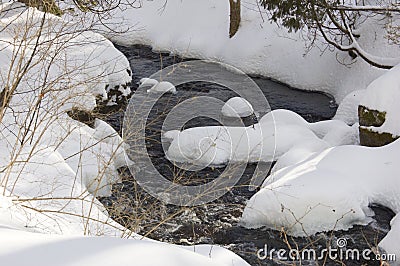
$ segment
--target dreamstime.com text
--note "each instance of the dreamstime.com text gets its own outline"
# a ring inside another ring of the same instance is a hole
[[[305,260],[323,260],[327,258],[331,260],[336,260],[345,261],[352,260],[357,261],[361,260],[370,261],[396,261],[396,255],[394,254],[381,253],[375,252],[371,249],[367,249],[361,250],[355,248],[351,249],[346,247],[347,245],[347,240],[344,238],[339,238],[336,242],[336,247],[328,247],[320,250],[316,250],[311,248],[307,248],[299,250],[297,249],[270,249],[266,243],[263,248],[258,250],[257,255],[258,259],[263,260],[274,260],[285,261],[290,260],[294,261]]]

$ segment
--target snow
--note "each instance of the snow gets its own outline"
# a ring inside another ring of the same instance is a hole
[[[254,110],[250,103],[245,99],[240,97],[233,97],[226,102],[222,108],[221,111],[222,114],[227,117],[246,117],[251,115],[254,114]]]
[[[138,43],[147,44],[160,51],[166,50],[181,56],[215,60],[232,65],[247,73],[267,76],[300,89],[320,91],[332,94],[340,105],[334,120],[309,123],[296,114],[286,110],[275,110],[265,115],[258,124],[248,127],[203,127],[165,132],[164,138],[172,142],[166,154],[169,160],[207,165],[219,165],[238,161],[253,162],[278,160],[262,189],[249,200],[242,217],[242,224],[251,228],[266,226],[285,230],[291,235],[307,235],[329,230],[347,229],[356,224],[367,224],[373,219],[369,204],[379,204],[391,208],[396,214],[391,223],[391,229],[379,245],[388,252],[400,256],[398,241],[400,232],[400,186],[398,175],[400,140],[380,148],[370,148],[351,145],[358,144],[356,108],[358,104],[388,112],[384,125],[374,130],[400,135],[399,111],[400,65],[389,71],[375,69],[360,59],[352,60],[347,53],[327,50],[323,53],[316,47],[307,53],[302,33],[290,33],[264,20],[265,12],[257,10],[255,2],[243,2],[241,27],[233,38],[228,38],[229,8],[227,1],[187,0],[183,1],[166,1],[142,1],[142,8],[129,8],[114,10],[108,25],[114,29],[133,28],[118,35],[110,31],[107,35],[111,40],[127,45]],[[23,77],[2,117],[0,145],[1,190],[0,201],[0,260],[2,264],[23,265],[37,261],[42,265],[89,265],[130,264],[134,261],[144,265],[247,265],[242,259],[225,249],[215,246],[182,247],[146,240],[83,237],[82,235],[122,236],[128,238],[140,237],[113,221],[95,196],[111,195],[111,184],[119,181],[117,169],[126,164],[122,140],[114,130],[103,121],[97,119],[93,128],[71,119],[65,112],[74,108],[92,111],[99,97],[109,105],[116,104],[117,96],[109,97],[110,90],[116,90],[126,97],[132,92],[125,86],[131,79],[128,60],[103,36],[83,29],[84,21],[78,27],[68,14],[62,19],[47,13],[42,34],[37,40],[37,31],[44,14],[19,3],[0,4],[0,89],[13,88],[20,66],[28,62],[31,55],[34,62]],[[366,54],[377,52],[378,56],[398,58],[400,54],[398,46],[386,43],[382,28],[386,22],[378,17],[360,25],[357,31]],[[142,85],[150,85],[149,93],[177,92],[174,85],[164,81],[141,79]],[[250,109],[242,99],[230,105],[239,116]],[[15,53],[23,35],[25,50]],[[33,47],[38,39],[40,44],[37,55]],[[32,26],[25,32],[27,22]]]
[[[327,49],[317,41],[311,51],[306,50],[304,39],[308,38],[307,34],[290,33],[267,20],[264,10],[259,10],[255,1],[242,2],[242,20],[238,33],[232,38],[228,38],[229,18],[229,3],[225,1],[202,0],[177,1],[143,1],[140,9],[129,8],[116,11],[110,26],[121,25],[135,29],[121,34],[108,33],[109,38],[123,45],[142,44],[151,45],[155,51],[168,51],[179,56],[215,60],[232,65],[247,73],[266,76],[300,89],[320,91],[332,94],[340,105],[334,121],[309,124],[299,117],[286,111],[271,112],[265,116],[254,127],[206,127],[167,132],[164,137],[172,141],[167,153],[168,158],[175,161],[199,163],[203,165],[225,164],[229,161],[254,161],[278,159],[272,174],[266,181],[263,188],[249,202],[243,215],[243,223],[251,228],[265,225],[275,228],[285,227],[288,233],[296,235],[312,234],[321,231],[349,228],[355,224],[365,224],[371,221],[371,212],[367,205],[371,203],[378,203],[389,207],[397,213],[399,209],[398,157],[399,141],[381,148],[370,148],[355,146],[333,147],[340,145],[358,144],[357,108],[360,103],[372,109],[387,111],[387,122],[377,130],[385,130],[399,136],[400,124],[394,115],[400,113],[396,104],[399,95],[398,66],[390,71],[375,69],[359,58],[353,59],[346,53]],[[380,57],[393,58],[390,63],[398,60],[400,53],[398,46],[389,44],[383,35],[387,20],[375,17],[359,26],[355,31],[361,35],[353,46],[362,45],[365,54],[372,58],[373,53]],[[379,244],[390,253],[400,254],[398,245],[400,221],[397,214],[393,220],[390,232]],[[126,23],[116,23],[119,19]]]
[[[242,224],[249,228],[256,228],[265,225],[269,227],[280,229],[282,226],[289,235],[311,235],[322,231],[348,229],[355,224],[366,224],[371,222],[371,211],[368,206],[372,204],[379,204],[390,208],[397,214],[400,210],[400,185],[398,175],[400,140],[382,147],[373,148],[350,145],[330,148],[314,155],[302,162],[282,169],[272,174],[264,183],[262,189],[249,200],[242,216]],[[397,215],[393,220],[391,230],[380,244],[389,253],[400,255],[400,249],[398,243],[399,224]]]
[[[151,88],[146,91],[149,93],[171,93],[176,94],[177,92],[175,86],[171,83],[166,81],[162,81],[160,82],[154,79],[148,78],[142,78],[139,83],[140,86],[147,87],[149,86]]]
[[[108,223],[122,238],[108,237],[95,237],[83,236],[77,231],[62,231],[62,235],[58,234],[49,234],[53,228],[73,229],[72,219],[61,213],[56,214],[48,212],[40,213],[24,205],[32,206],[33,201],[24,201],[19,197],[0,196],[0,260],[2,265],[59,265],[63,266],[78,265],[131,265],[133,260],[141,265],[205,265],[248,266],[246,262],[238,256],[224,248],[212,245],[182,246],[167,244],[140,237],[125,229],[110,219],[108,219]],[[98,231],[88,232],[88,235],[97,236],[99,228],[95,228]],[[47,230],[38,233],[38,224]],[[57,202],[61,203],[61,200],[54,200],[49,206]],[[64,204],[60,204],[60,208],[63,208]],[[92,209],[97,209],[95,204]]]
[[[145,240],[136,240],[119,238],[70,236],[49,235],[34,233],[2,227],[0,231],[3,241],[0,241],[0,260],[3,265],[9,265],[20,266],[33,265],[50,266],[57,265],[62,266],[83,265],[87,266],[118,265],[132,265],[132,263],[145,266],[162,265],[188,265],[211,266],[248,265],[237,256],[232,256],[229,251],[216,246],[204,245],[197,246],[195,251],[192,247],[181,247],[164,243]]]
[[[139,85],[146,86],[151,86],[151,87],[158,84],[159,82],[157,80],[149,78],[142,78],[141,80],[140,78]]]
[[[4,194],[24,201],[19,205],[13,206],[14,211],[10,215],[12,221],[23,224],[26,230],[45,233],[62,234],[86,234],[93,235],[102,234],[115,235],[119,236],[123,228],[111,220],[106,213],[103,206],[89,193],[76,176],[76,174],[59,153],[50,148],[46,148],[41,146],[36,151],[29,147],[25,148],[17,158],[22,162],[15,162],[8,175],[2,175],[2,186],[0,188]],[[3,152],[1,160],[3,168],[5,156]],[[5,211],[10,208],[1,206]],[[33,151],[36,153],[33,156],[29,154]]]
[[[96,99],[100,98],[109,105],[115,104],[117,96],[109,97],[111,91],[118,91],[121,96],[128,96],[130,91],[126,84],[131,81],[129,62],[111,43],[101,35],[85,30],[80,31],[82,23],[71,24],[58,17],[47,13],[43,24],[42,35],[37,39],[37,30],[43,19],[43,13],[19,3],[0,4],[0,89],[16,88],[7,107],[2,110],[0,130],[0,240],[0,265],[130,265],[134,262],[143,265],[248,265],[243,259],[226,249],[211,245],[184,247],[157,242],[144,238],[125,228],[111,219],[104,207],[94,196],[107,196],[111,194],[111,185],[120,179],[117,169],[131,162],[125,160],[124,144],[114,129],[104,121],[96,119],[93,128],[74,120],[66,112],[74,108],[89,111],[96,107]],[[31,57],[32,61],[16,87],[20,69]],[[38,40],[39,46],[36,55],[33,47]]]
[[[369,207],[372,203],[388,207],[397,214],[391,221],[391,229],[378,245],[389,254],[395,254],[398,259],[400,255],[400,249],[398,243],[400,236],[400,228],[399,215],[400,207],[398,169],[399,161],[400,141],[398,140],[388,145],[377,148],[354,146],[326,147],[325,143],[311,142],[293,147],[281,157],[259,191],[248,202],[242,216],[242,224],[247,227],[252,228],[263,226],[279,229],[283,226],[287,233],[293,235],[310,235],[323,231],[348,229],[357,224],[365,225],[371,222],[373,213]],[[400,111],[397,103],[399,98],[400,86],[399,74],[400,67],[396,66],[374,81],[366,89],[351,93],[344,99],[338,109],[335,119],[340,119],[353,126],[349,127],[340,124],[339,120],[324,121],[308,125],[314,132],[325,141],[333,146],[357,143],[357,109],[359,104],[366,106],[371,109],[387,112],[386,119],[383,125],[378,128],[370,127],[377,131],[383,131],[399,134],[399,122],[398,115]],[[301,125],[302,120],[294,116],[290,118],[291,123]]]
[[[164,133],[165,140],[173,139],[166,153],[168,159],[177,162],[189,162],[205,166],[226,164],[230,161],[235,162],[243,162],[274,161],[290,150],[297,147],[304,146],[306,142],[312,147],[317,146],[321,148],[335,145],[354,144],[359,143],[357,138],[358,132],[356,128],[347,125],[343,122],[338,120],[325,121],[313,123],[309,123],[296,113],[286,110],[277,109],[272,111],[261,118],[259,123],[248,127],[233,127],[219,126],[197,127],[179,131],[175,130]]]
[[[157,51],[169,51],[184,57],[214,60],[235,66],[246,73],[266,76],[300,89],[326,92],[334,96],[338,103],[352,91],[363,89],[376,78],[386,72],[370,66],[359,58],[353,60],[347,53],[329,49],[317,41],[310,52],[306,48],[307,33],[288,33],[287,30],[269,22],[267,12],[259,9],[256,1],[250,1],[242,2],[242,20],[239,30],[233,38],[229,38],[228,34],[229,24],[229,2],[209,0],[199,1],[191,0],[183,1],[158,1],[142,1],[140,8],[127,8],[123,10],[116,10],[108,24],[113,29],[123,31],[120,35],[110,31],[107,35],[110,39],[123,45],[141,44],[150,45]],[[369,20],[356,29],[361,36],[357,40],[367,53],[375,54],[382,57],[395,58],[400,57],[398,46],[389,44],[385,37],[384,28],[386,24],[385,20],[377,17]],[[203,15],[207,13],[207,20]]]
[[[116,168],[127,164],[121,140],[113,129],[100,120],[96,120],[94,129],[69,117],[66,112],[74,108],[91,111],[96,105],[96,97],[107,101],[109,89],[117,90],[123,95],[128,95],[131,91],[124,85],[131,80],[129,62],[109,41],[99,34],[88,31],[76,32],[76,25],[65,23],[58,17],[47,13],[42,28],[42,33],[37,40],[37,25],[41,24],[43,14],[20,3],[7,3],[0,6],[0,24],[2,28],[0,35],[0,88],[16,88],[8,105],[2,113],[0,129],[0,166],[2,170],[0,176],[2,194],[26,200],[25,208],[34,210],[24,222],[28,229],[37,232],[63,234],[120,235],[124,228],[110,219],[102,206],[93,195],[100,196],[111,195],[111,184],[120,180]],[[31,57],[32,61],[16,87],[21,68]],[[38,45],[38,52],[34,54],[36,41]]]
[[[275,173],[279,170],[288,166],[294,165],[305,160],[310,157],[314,154],[322,151],[330,147],[324,140],[312,139],[314,140],[310,140],[300,143],[299,143],[291,148],[286,152],[279,158],[277,160],[276,164],[272,167],[271,173]],[[271,179],[275,178],[272,175]]]
[[[361,90],[357,90],[350,93],[342,100],[339,106],[333,119],[335,119],[343,121],[349,125],[353,125],[358,122],[358,107],[362,98],[363,98],[365,93],[365,89]]]
[[[396,254],[396,256],[397,260],[398,260],[400,252],[399,244],[400,228],[400,215],[396,213],[396,216],[392,219],[390,223],[391,229],[388,233],[381,241],[379,244],[379,246],[389,253]],[[399,264],[399,262],[396,263]]]
[[[368,207],[373,204],[377,204],[388,207],[397,214],[391,221],[391,229],[385,237],[379,244],[388,254],[395,254],[398,259],[400,255],[400,249],[398,243],[400,236],[400,224],[399,215],[400,207],[398,169],[400,154],[400,141],[398,140],[390,144],[377,148],[362,147],[353,145],[329,148],[323,143],[312,142],[293,147],[278,160],[271,174],[264,183],[261,190],[250,199],[242,215],[242,222],[246,227],[255,228],[262,226],[266,226],[279,229],[283,226],[287,233],[293,235],[309,235],[323,231],[348,229],[357,224],[365,225],[372,221],[372,210]],[[375,80],[364,90],[360,90],[349,94],[342,102],[334,119],[340,119],[353,126],[349,127],[339,123],[345,123],[338,120],[324,121],[308,125],[314,132],[325,141],[334,146],[357,143],[357,110],[359,103],[371,109],[386,112],[386,119],[382,127],[369,127],[375,131],[391,133],[398,136],[400,131],[398,114],[400,113],[398,102],[400,90],[400,64]],[[289,118],[291,123],[301,125],[302,121],[299,117],[294,116]]]
[[[53,99],[61,98],[65,101],[62,107],[64,111],[73,107],[89,110],[94,108],[96,96],[101,96],[103,100],[107,100],[107,91],[106,86],[118,90],[125,96],[129,94],[131,90],[122,86],[130,82],[131,78],[126,70],[130,70],[129,63],[122,53],[115,49],[111,42],[99,34],[77,28],[76,24],[66,24],[58,17],[47,13],[39,43],[38,52],[34,57],[28,75],[21,80],[31,86],[40,87],[45,77],[49,83],[55,82],[61,88],[69,88],[58,91],[59,95]],[[0,44],[1,50],[2,74],[0,84],[1,89],[12,82],[19,62],[26,63],[34,51],[33,47],[36,43],[38,31],[34,26],[24,32],[27,23],[33,25],[40,25],[43,14],[31,8],[26,8],[22,3],[10,3],[1,5],[0,26],[5,27],[0,36],[2,40]],[[24,35],[27,43],[24,50],[14,54],[13,48]],[[46,56],[48,60],[39,61],[40,56]],[[13,74],[9,76],[3,74],[9,71]],[[53,62],[64,62],[59,64]],[[85,83],[81,84],[83,79]]]
[[[365,96],[361,100],[360,104],[373,110],[377,110],[381,112],[386,112],[385,121],[382,126],[378,127],[366,127],[372,130],[378,132],[387,132],[392,134],[395,136],[400,136],[400,126],[399,119],[400,107],[399,103],[400,97],[400,64],[375,80],[366,88]]]

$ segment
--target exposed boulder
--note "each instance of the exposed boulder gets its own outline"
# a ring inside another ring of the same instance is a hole
[[[386,110],[381,112],[377,110],[373,110],[359,104],[358,108],[358,112],[359,122],[360,126],[364,126],[368,127],[372,126],[374,127],[378,127],[382,126],[385,121],[386,114]]]
[[[360,102],[358,109],[359,124],[360,144],[366,146],[370,146],[374,147],[378,146],[382,146],[392,142],[400,137],[400,65],[396,66],[372,82],[367,88],[364,96]]]
[[[385,121],[386,113],[385,111],[381,112],[377,110],[372,110],[364,106],[360,105],[358,109],[359,121],[360,126],[359,128],[360,144],[364,146],[368,146],[372,147],[383,146],[396,140],[398,137],[394,136],[390,133],[384,132],[379,132],[367,127],[378,127],[382,126]]]

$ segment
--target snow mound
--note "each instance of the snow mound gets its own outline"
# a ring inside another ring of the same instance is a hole
[[[315,154],[306,160],[295,165],[284,168],[272,174],[264,183],[262,189],[249,200],[242,215],[242,224],[249,228],[256,228],[264,225],[273,228],[280,229],[284,227],[287,233],[298,236],[311,235],[322,231],[348,229],[355,224],[365,225],[371,221],[369,204],[378,204],[388,207],[396,213],[400,212],[400,180],[398,176],[398,166],[400,162],[400,140],[386,146],[378,148],[372,148],[357,146],[345,146],[330,148]],[[381,244],[388,253],[394,253],[399,257],[400,251],[397,240],[400,236],[398,219],[394,218],[392,222],[392,228]]]
[[[308,126],[307,125],[307,121],[306,121],[298,114],[289,110],[281,109],[276,109],[278,110],[273,110],[273,111],[266,114],[261,118],[259,123],[262,124],[266,123],[267,124],[274,123],[285,124],[296,125],[302,127]]]
[[[224,105],[221,110],[222,114],[227,117],[246,117],[251,115],[254,114],[254,110],[252,106],[246,99],[239,97],[234,97],[230,99],[224,104]]]
[[[178,130],[170,130],[172,131],[168,131],[164,133],[162,137],[166,140],[172,141],[174,139],[179,135],[180,131]]]
[[[56,87],[59,87],[59,98],[64,101],[69,100],[62,105],[63,111],[74,107],[86,110],[90,110],[94,108],[96,96],[104,101],[113,99],[107,95],[112,91],[118,91],[121,96],[126,96],[130,95],[130,89],[126,86],[131,80],[131,72],[128,60],[121,52],[114,48],[113,44],[101,35],[80,27],[74,21],[70,24],[57,16],[47,14],[37,46],[37,50],[41,50],[43,54],[37,52],[32,48],[36,45],[38,32],[36,26],[41,24],[44,14],[33,8],[29,8],[18,2],[13,2],[0,5],[0,25],[5,28],[0,33],[1,40],[0,47],[1,68],[2,73],[12,72],[10,76],[4,75],[0,77],[0,87],[9,86],[17,74],[18,69],[15,62],[25,63],[33,53],[34,55],[29,71],[21,80],[31,87],[40,88],[45,78]],[[27,45],[19,51],[15,49],[23,36]],[[40,61],[41,56],[46,56],[50,59]]]
[[[176,94],[177,92],[175,87],[172,83],[164,81],[162,81],[160,82],[154,79],[148,78],[143,78],[139,81],[139,85],[142,86],[146,87],[150,87],[151,88],[146,91],[149,93],[171,93]]]
[[[345,97],[339,105],[339,106],[333,119],[339,120],[343,121],[349,125],[353,125],[358,122],[358,107],[361,101],[365,94],[365,89],[361,90],[357,90],[350,93]]]
[[[140,85],[138,86],[149,86],[151,87],[158,84],[159,82],[157,80],[149,78],[141,78],[138,84]]]
[[[170,160],[178,162],[189,162],[205,166],[225,164],[230,161],[235,162],[246,162],[273,161],[279,158],[290,150],[298,146],[305,148],[305,143],[310,144],[310,151],[320,151],[320,149],[335,145],[352,144],[356,144],[358,140],[357,136],[358,132],[356,128],[348,126],[343,122],[338,120],[324,121],[313,123],[309,123],[296,113],[286,110],[274,110],[262,117],[259,123],[248,127],[233,127],[219,126],[199,127],[187,129],[180,132],[176,130],[167,132],[163,135],[172,140],[166,154]],[[297,159],[301,156],[295,156]]]
[[[305,160],[315,153],[320,152],[330,147],[328,143],[322,140],[313,139],[300,143],[299,143],[291,148],[280,157],[272,168],[271,173],[274,173],[283,168],[296,164]],[[270,177],[269,180],[273,180],[273,177]]]

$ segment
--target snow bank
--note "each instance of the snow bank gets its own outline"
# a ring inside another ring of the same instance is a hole
[[[372,82],[367,88],[365,94],[360,103],[362,105],[372,110],[377,110],[381,112],[386,112],[385,121],[380,127],[366,127],[376,132],[387,132],[392,134],[395,136],[400,136],[400,125],[399,121],[400,107],[399,103],[400,97],[400,65],[398,65]]]
[[[2,170],[0,176],[2,194],[24,199],[25,207],[32,209],[31,220],[25,222],[33,231],[52,233],[72,233],[98,235],[120,235],[124,229],[109,218],[103,207],[92,194],[102,196],[111,194],[111,184],[119,180],[117,168],[126,164],[121,140],[116,132],[102,121],[97,120],[93,128],[74,120],[67,115],[66,111],[76,108],[91,111],[96,105],[96,99],[107,101],[113,100],[107,95],[112,91],[118,91],[120,96],[127,96],[130,92],[126,85],[131,80],[129,62],[108,40],[98,34],[84,30],[75,24],[66,23],[59,17],[47,13],[44,20],[44,13],[16,2],[0,5],[0,89],[12,94],[6,107],[2,112],[0,130],[0,166]]]
[[[18,63],[27,63],[30,57],[34,53],[33,61],[28,69],[28,73],[23,77],[22,82],[31,87],[42,88],[45,77],[47,83],[55,83],[54,87],[59,87],[60,98],[65,101],[69,98],[80,98],[71,105],[64,103],[63,110],[73,107],[79,107],[87,109],[93,108],[93,100],[95,96],[107,100],[107,93],[111,90],[116,90],[126,97],[131,91],[124,85],[131,82],[129,62],[123,54],[114,48],[111,42],[99,34],[89,31],[76,23],[66,23],[59,17],[47,13],[41,30],[40,27],[44,14],[17,2],[0,5],[0,26],[5,29],[0,33],[1,43],[1,64],[2,74],[0,82],[2,88],[6,85],[10,85],[17,75]],[[24,45],[20,51],[12,49],[19,46],[22,40]],[[82,96],[93,99],[84,102]],[[14,75],[5,75],[9,71]]]
[[[130,93],[129,89],[123,86],[131,80],[128,70],[130,70],[128,61],[110,42],[100,35],[89,31],[77,32],[74,26],[63,22],[61,18],[48,14],[43,24],[40,39],[35,25],[40,24],[44,14],[19,3],[3,4],[1,10],[0,22],[5,28],[0,34],[2,48],[0,54],[2,71],[0,88],[12,88],[17,80],[19,64],[27,64],[31,58],[31,62],[15,90],[2,119],[2,137],[7,139],[8,143],[21,143],[21,149],[34,149],[38,146],[52,148],[61,154],[84,183],[90,183],[99,177],[99,173],[107,170],[105,181],[99,181],[101,189],[108,181],[115,180],[116,173],[115,169],[111,170],[107,167],[96,168],[100,165],[104,165],[108,161],[111,166],[113,153],[117,153],[121,162],[121,151],[116,149],[120,143],[100,140],[95,135],[99,129],[98,125],[94,130],[85,125],[73,120],[66,115],[65,111],[75,108],[91,111],[96,105],[96,97],[107,99],[107,87],[111,87],[126,95]],[[11,157],[14,147],[9,145],[3,149],[5,155],[8,150]],[[24,36],[26,44],[18,46],[21,36]],[[29,123],[29,119],[36,119],[35,124]],[[109,188],[107,193],[100,191],[100,195],[109,194]],[[14,40],[14,44],[5,41],[8,40]],[[30,124],[34,126],[21,129]],[[49,56],[51,60],[42,59]],[[99,154],[107,154],[101,158]],[[12,158],[7,158],[5,163]],[[85,169],[80,169],[83,164]],[[41,52],[35,52],[35,48]]]
[[[217,246],[205,245],[201,245],[194,247],[185,247],[147,240],[139,240],[119,238],[101,237],[65,236],[44,234],[27,232],[26,228],[21,231],[9,224],[4,224],[2,219],[4,215],[2,207],[9,202],[5,197],[0,196],[0,220],[1,224],[0,233],[1,237],[0,246],[0,260],[3,265],[23,266],[30,265],[38,265],[42,266],[51,265],[63,266],[82,265],[88,266],[93,265],[97,266],[120,265],[132,265],[132,263],[142,265],[169,265],[173,266],[184,265],[197,265],[206,266],[210,265],[229,266],[248,266],[240,257],[227,250]]]
[[[400,252],[399,244],[400,230],[400,216],[398,213],[391,221],[390,223],[391,229],[388,233],[381,241],[378,245],[383,248],[388,253],[396,254],[397,261],[397,265],[400,264],[398,260]]]
[[[222,265],[212,261],[210,258],[174,246],[146,241],[115,238],[71,237],[52,236],[7,229],[0,229],[0,233],[4,241],[0,241],[0,259],[3,265],[13,265],[17,266],[34,265],[50,266],[57,265],[61,266],[84,265],[88,266],[115,265],[168,265],[172,266],[181,265],[197,265],[201,266],[210,265]]]
[[[399,217],[400,206],[398,168],[400,155],[400,141],[398,140],[388,145],[377,148],[371,148],[356,146],[348,146],[329,148],[323,143],[312,142],[293,147],[279,159],[271,174],[264,183],[261,190],[250,199],[242,215],[242,222],[246,227],[255,228],[262,226],[266,226],[279,229],[283,226],[287,233],[294,235],[309,235],[323,231],[347,229],[356,224],[366,225],[371,221],[373,214],[369,206],[373,204],[383,205],[393,210],[396,214],[391,223],[391,230],[379,244],[387,253],[395,254],[398,259],[400,255],[398,240],[400,236],[400,223]],[[396,66],[374,81],[364,90],[360,90],[349,94],[342,102],[338,109],[335,119],[340,119],[353,126],[350,129],[334,120],[319,122],[308,126],[316,135],[335,146],[339,144],[350,144],[357,141],[357,109],[359,104],[381,112],[386,112],[386,118],[384,124],[380,127],[370,127],[373,131],[388,132],[398,136],[400,132],[398,115],[400,111],[398,103],[400,89],[400,66]],[[299,117],[291,117],[289,121],[293,124],[301,125],[303,123]]]
[[[308,159],[295,165],[284,168],[271,175],[264,183],[262,189],[249,200],[242,216],[242,224],[249,228],[255,228],[265,225],[272,228],[279,228],[284,227],[287,233],[294,235],[310,235],[322,231],[347,229],[356,224],[368,224],[371,220],[372,212],[368,206],[375,203],[388,207],[398,214],[400,210],[400,180],[398,176],[398,166],[400,162],[400,140],[386,146],[378,148],[372,148],[357,146],[344,146],[327,149],[312,156]],[[388,235],[380,244],[388,252],[400,256],[400,251],[398,243],[399,235],[398,218],[392,220],[392,227]]]
[[[247,162],[274,161],[289,151],[301,147],[310,147],[309,154],[334,145],[353,144],[357,143],[357,129],[349,126],[343,122],[338,120],[325,121],[314,123],[309,123],[296,113],[286,110],[274,110],[261,118],[259,123],[248,127],[230,127],[220,126],[198,127],[187,129],[180,132],[175,130],[167,132],[163,135],[167,139],[173,139],[166,154],[170,160],[178,162],[189,162],[205,166],[225,164],[230,161],[233,162]],[[300,159],[301,156],[295,156]]]
[[[334,119],[343,121],[349,125],[353,125],[359,121],[358,118],[358,105],[359,107],[361,101],[365,94],[365,89],[361,90],[357,90],[350,93],[343,99],[339,105],[335,115],[333,118]]]
[[[222,108],[221,111],[222,114],[227,117],[246,117],[251,115],[254,114],[254,110],[252,106],[246,99],[239,97],[233,97],[226,102]]]
[[[0,182],[0,265],[130,265],[134,262],[143,265],[248,265],[242,258],[223,248],[209,245],[190,247],[181,247],[149,240],[140,240],[116,238],[84,237],[82,235],[101,236],[115,236],[127,238],[142,238],[112,220],[95,196],[111,195],[111,184],[119,180],[117,169],[126,164],[122,141],[115,130],[102,120],[96,119],[92,127],[74,120],[67,115],[67,111],[76,108],[90,111],[96,107],[96,98],[114,105],[117,97],[129,95],[130,91],[126,84],[131,80],[129,62],[110,42],[100,35],[86,30],[80,31],[82,25],[66,23],[60,18],[47,14],[43,21],[44,14],[19,3],[0,4],[0,89],[15,88],[7,106],[0,115]],[[30,62],[25,73],[19,80],[21,67]],[[41,34],[36,31],[43,22]]]
[[[165,1],[140,1],[140,8],[131,8],[115,11],[109,24],[111,28],[126,31],[121,34],[113,33],[107,34],[110,39],[123,45],[142,44],[151,45],[155,50],[168,51],[186,57],[216,60],[232,65],[247,73],[263,75],[280,81],[300,89],[328,92],[339,102],[349,93],[355,90],[363,89],[376,78],[385,72],[370,66],[359,58],[352,60],[348,53],[326,50],[324,46],[317,42],[316,47],[307,53],[305,41],[308,35],[299,33],[288,33],[287,30],[269,22],[267,12],[259,9],[256,0],[242,2],[242,20],[239,30],[233,38],[228,38],[229,20],[229,1],[206,0],[200,1],[195,0],[175,1]],[[397,45],[389,45],[384,35],[385,20],[376,19],[363,24],[357,31],[361,36],[358,40],[365,50],[378,56],[391,57],[400,57],[400,52]]]

